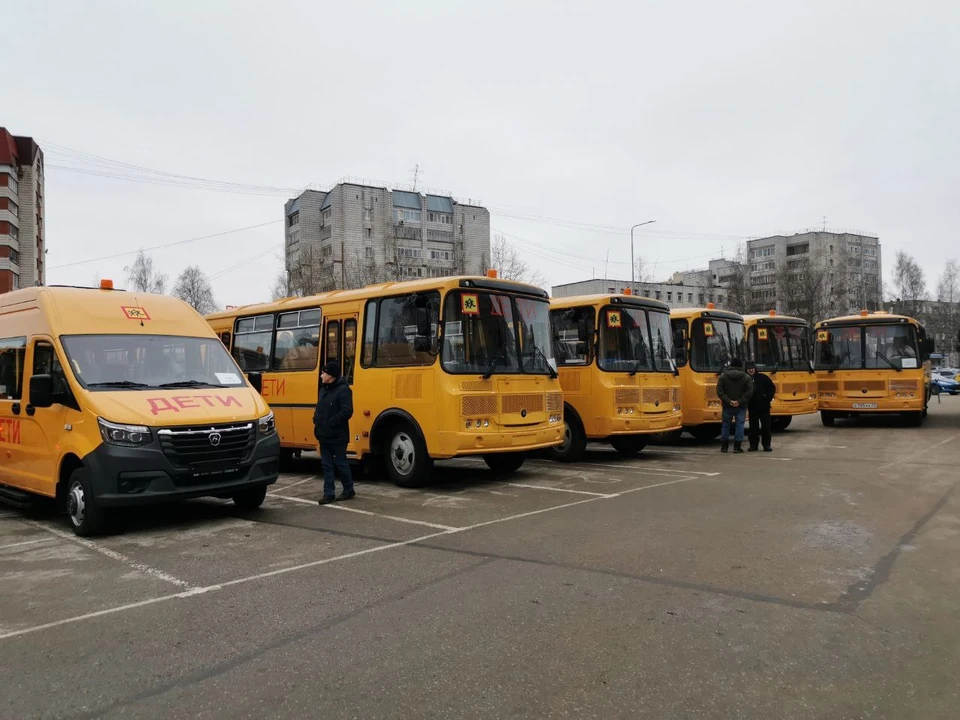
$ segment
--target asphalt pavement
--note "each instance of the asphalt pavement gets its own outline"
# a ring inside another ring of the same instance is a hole
[[[401,489],[378,477],[360,477],[356,500],[322,507],[318,460],[308,455],[272,489],[262,510],[243,514],[227,502],[208,500],[127,514],[106,538],[76,539],[63,517],[0,508],[0,718],[742,718],[956,718],[960,702],[960,500],[955,492],[960,464],[960,397],[943,397],[920,429],[885,420],[821,426],[818,415],[802,417],[774,438],[774,453],[720,454],[719,443],[651,445],[638,458],[624,461],[603,446],[592,446],[584,462],[568,465],[533,458],[512,476],[496,476],[477,460],[438,463],[433,484],[421,490]]]

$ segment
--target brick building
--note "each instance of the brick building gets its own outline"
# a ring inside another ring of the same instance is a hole
[[[0,293],[24,287],[43,285],[45,280],[44,199],[43,152],[32,138],[11,135],[5,128],[0,127]]]

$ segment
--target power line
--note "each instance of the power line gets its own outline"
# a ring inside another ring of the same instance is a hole
[[[266,251],[258,254],[210,276],[209,279],[212,280],[222,277],[261,258],[273,253],[279,249],[283,249],[283,245],[277,245],[279,246],[272,247]]]
[[[272,225],[283,221],[281,219],[271,221],[225,231],[221,232],[153,246],[89,259],[50,267],[48,270],[67,268],[136,254],[142,251],[144,252],[169,248],[203,240],[211,239]]]

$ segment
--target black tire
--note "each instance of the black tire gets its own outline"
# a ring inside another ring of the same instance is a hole
[[[86,469],[78,468],[71,475],[68,481],[66,495],[66,510],[75,534],[81,537],[87,537],[97,534],[102,531],[106,524],[106,511],[98,502],[91,488]]]
[[[427,483],[433,468],[433,460],[428,455],[426,444],[420,432],[405,421],[394,423],[388,430],[383,450],[385,468],[392,481],[400,487],[411,488],[421,487]]]
[[[265,499],[267,491],[266,486],[260,486],[235,493],[232,497],[233,502],[237,508],[243,511],[250,511],[258,509],[263,503]]]
[[[722,425],[716,424],[706,424],[693,427],[687,430],[698,442],[708,442],[716,439],[721,433]]]
[[[826,427],[833,427],[836,419],[835,413],[828,411],[821,411],[820,413],[822,425]]]
[[[771,430],[775,432],[781,432],[787,429],[790,425],[792,421],[792,416],[780,416],[771,418]]]
[[[507,474],[513,473],[520,469],[524,463],[525,459],[525,455],[521,452],[509,452],[505,453],[492,454],[483,456],[484,461],[487,465],[489,469],[495,472]]]
[[[281,448],[279,454],[279,470],[282,472],[289,471],[292,466],[292,462],[295,455],[295,450],[290,448]]]
[[[583,456],[587,445],[587,441],[583,427],[573,413],[565,410],[564,417],[564,435],[562,444],[548,449],[546,454],[550,459],[562,462],[578,462]]]
[[[901,417],[904,425],[910,427],[917,427],[921,426],[924,416],[922,411],[915,412],[909,412],[901,413]]]
[[[639,454],[646,446],[648,442],[647,437],[636,435],[630,436],[620,436],[611,438],[610,443],[619,455],[625,458],[632,458]]]

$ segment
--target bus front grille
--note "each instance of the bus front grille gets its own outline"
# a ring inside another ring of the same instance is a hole
[[[536,412],[543,412],[544,408],[544,394],[517,394],[515,395],[505,395],[501,397],[501,409],[504,414],[513,414],[520,413],[525,410],[527,413]]]
[[[547,393],[546,402],[547,412],[552,414],[561,412],[563,408],[563,397],[562,393],[553,392]]]
[[[461,397],[461,415],[471,417],[487,415],[495,415],[497,411],[496,395],[466,395]]]
[[[204,474],[238,469],[241,462],[249,457],[255,443],[256,429],[252,422],[247,424],[198,427],[166,428],[158,431],[159,442],[163,453],[174,467],[192,470],[196,473]]]
[[[619,388],[615,390],[615,404],[619,406],[628,405],[638,405],[640,402],[640,388]]]
[[[671,398],[671,390],[668,388],[644,388],[642,395],[643,404],[666,404],[670,402]]]

